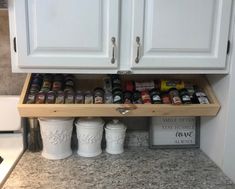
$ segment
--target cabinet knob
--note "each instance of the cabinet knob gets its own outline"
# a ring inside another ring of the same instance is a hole
[[[117,110],[120,114],[125,115],[130,112],[132,111],[130,110],[135,110],[137,107],[134,105],[132,104],[126,107],[120,107],[116,108],[116,112]]]
[[[130,110],[126,108],[119,108],[115,109],[121,114],[124,115],[130,112]]]
[[[138,36],[136,37],[137,49],[137,55],[135,61],[137,63],[139,63],[140,57],[140,37]]]
[[[116,41],[115,37],[113,37],[111,38],[112,46],[112,54],[111,63],[114,64],[115,62],[115,45]]]

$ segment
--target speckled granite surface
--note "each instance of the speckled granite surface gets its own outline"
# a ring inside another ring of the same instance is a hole
[[[3,187],[5,189],[16,189],[21,188],[28,189],[45,188],[52,189],[56,188],[67,189],[115,189],[153,189],[151,188],[161,189],[234,189],[235,185],[224,175],[218,167],[212,162],[199,150],[153,150],[143,147],[127,149],[122,155],[111,155],[104,153],[97,157],[93,158],[84,158],[74,155],[66,159],[54,161],[45,159],[38,153],[32,153],[26,152],[16,167]]]

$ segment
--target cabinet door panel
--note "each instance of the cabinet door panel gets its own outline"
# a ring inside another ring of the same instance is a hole
[[[159,69],[224,69],[226,66],[226,53],[231,11],[231,0],[147,0],[133,0],[133,25],[132,38],[133,42],[132,61],[132,67],[137,69],[142,68],[150,69],[154,68]],[[140,60],[137,64],[135,60],[137,54],[137,48],[136,37],[140,36]]]
[[[114,64],[111,63],[112,53],[112,43],[111,38],[115,36],[116,42],[115,40],[116,45],[119,40],[118,32],[119,8],[119,0],[110,1],[106,0],[49,0],[16,0],[15,5],[18,57],[18,66],[22,68],[92,68],[117,68],[117,60],[118,56],[117,51],[115,51],[115,55],[116,60]],[[115,45],[115,50],[118,48]]]

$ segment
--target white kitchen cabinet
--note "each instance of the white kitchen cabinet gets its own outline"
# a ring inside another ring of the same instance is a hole
[[[92,69],[96,68],[105,70],[106,69],[116,70],[118,65],[118,56],[119,26],[119,0],[71,0],[67,1],[61,0],[11,0],[9,4],[10,13],[14,13],[15,31],[12,39],[16,46],[13,52],[18,58],[16,67],[20,69],[25,69],[29,68],[34,70],[41,69],[57,69],[58,73],[64,69]]]
[[[229,69],[227,58],[227,52],[228,46],[232,6],[232,0],[115,0],[70,0],[66,1],[60,0],[9,0],[9,4],[12,56],[12,67],[14,72],[79,73],[116,73],[119,71],[129,71],[135,74],[142,73],[146,74],[171,73],[228,73]]]
[[[134,69],[161,69],[159,70],[186,69],[190,70],[197,69],[208,69],[213,70],[226,68],[226,61],[228,39],[230,20],[232,0],[145,0],[133,0],[132,3],[133,8],[132,43],[133,48],[131,52],[131,67]]]

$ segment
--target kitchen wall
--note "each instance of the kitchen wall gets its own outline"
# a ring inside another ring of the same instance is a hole
[[[0,8],[7,8],[7,0],[0,0]]]
[[[208,118],[205,117],[201,119],[201,148],[224,172],[227,176],[235,182],[235,166],[234,162],[235,156],[235,139],[234,141],[235,135],[234,119],[235,105],[234,97],[235,95],[235,85],[234,87],[235,79],[235,42],[235,3],[233,3],[233,11],[231,23],[232,29],[230,33],[230,37],[231,44],[230,53],[227,60],[230,65],[230,70],[229,74],[225,75],[209,75],[208,78],[212,86],[217,97],[221,104],[221,108],[218,115],[214,117]]]
[[[8,14],[7,10],[0,10],[0,95],[15,95],[20,94],[25,78],[25,74],[21,74],[13,73],[11,71],[10,47],[9,36],[8,15]],[[0,5],[5,5],[4,1],[0,1]]]

